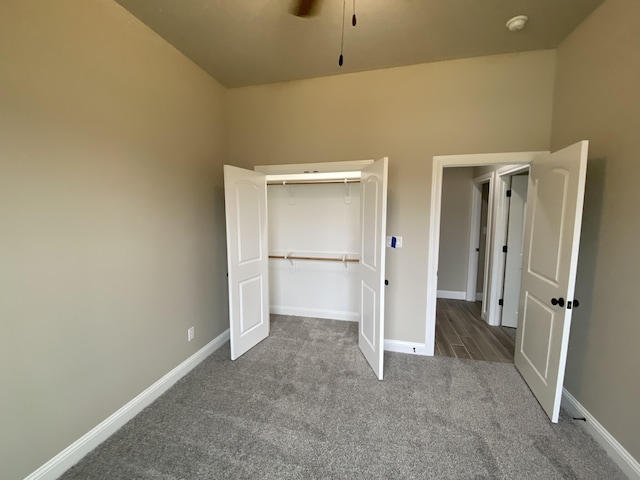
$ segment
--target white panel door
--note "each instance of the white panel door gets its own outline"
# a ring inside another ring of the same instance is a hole
[[[361,260],[360,264],[361,278],[360,286],[361,296],[359,331],[359,347],[379,380],[383,379],[384,294],[385,270],[385,253],[387,186],[388,159],[385,157],[362,170],[361,187]]]
[[[507,242],[507,252],[505,262],[503,297],[503,304],[501,316],[501,326],[516,328],[518,324],[518,310],[521,281],[525,207],[526,203],[528,184],[528,175],[516,175],[511,178],[511,195],[509,205]]]
[[[226,165],[224,171],[229,298],[231,360],[236,359],[269,335],[268,252],[266,179],[265,174]]]
[[[516,337],[515,364],[543,408],[554,424],[558,421],[569,337],[581,225],[588,145],[586,140],[535,160],[531,164],[526,214],[522,277],[519,312],[519,326]]]

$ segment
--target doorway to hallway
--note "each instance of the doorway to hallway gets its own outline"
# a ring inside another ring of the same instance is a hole
[[[494,362],[513,363],[514,359],[515,339],[516,330],[512,328],[488,325],[481,317],[481,301],[472,302],[439,298],[437,302],[436,312],[435,355]]]

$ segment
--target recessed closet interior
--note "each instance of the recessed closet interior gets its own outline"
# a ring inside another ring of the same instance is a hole
[[[288,184],[268,181],[267,196],[269,261],[270,313],[342,320],[358,321],[360,309],[360,296],[357,271],[360,254],[361,231],[360,222],[360,183],[345,183],[338,180],[333,183]]]

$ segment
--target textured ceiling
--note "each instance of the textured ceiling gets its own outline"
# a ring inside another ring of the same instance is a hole
[[[355,0],[358,25],[352,28],[350,21],[354,0],[346,0],[347,17],[344,44],[344,66],[338,67],[343,4],[342,0],[322,0],[317,16],[300,18],[290,14],[294,0],[115,0],[227,87],[237,87],[443,60],[483,55],[554,48],[604,0]],[[505,28],[507,19],[520,14],[529,15],[529,21],[523,31],[512,33]]]

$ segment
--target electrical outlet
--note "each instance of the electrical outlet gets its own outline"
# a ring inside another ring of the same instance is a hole
[[[195,326],[194,328],[193,326],[188,329],[188,341],[191,342],[195,337]]]

